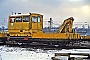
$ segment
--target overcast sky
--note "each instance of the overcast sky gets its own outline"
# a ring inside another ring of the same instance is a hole
[[[6,20],[4,24],[6,24],[4,25],[7,25],[8,16],[12,14],[12,12],[16,13],[20,12],[23,13],[27,13],[31,12],[40,13],[44,15],[44,19],[49,19],[51,16],[56,23],[56,21],[59,22],[63,22],[63,20],[69,17],[74,17],[75,21],[74,19],[74,22],[83,22],[87,21],[85,22],[90,22],[90,0],[0,0],[0,25],[2,25],[3,23],[2,23],[5,19]]]

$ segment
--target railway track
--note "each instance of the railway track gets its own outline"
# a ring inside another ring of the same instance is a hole
[[[87,44],[83,43],[85,44],[81,43],[70,43],[65,45],[64,43],[64,45],[58,44],[60,45],[56,44],[58,45],[53,45],[40,43],[20,43],[9,41],[7,41],[6,44],[4,44],[1,42],[0,41],[0,45],[6,45],[12,47],[23,47],[28,48],[26,47],[36,48],[49,49],[89,49],[90,48],[90,44],[88,43],[89,44],[85,43]]]

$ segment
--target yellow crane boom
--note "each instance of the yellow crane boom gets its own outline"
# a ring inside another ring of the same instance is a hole
[[[71,33],[72,32],[72,28],[73,22],[74,21],[73,17],[71,17],[65,20],[64,21],[62,25],[61,25],[59,30],[58,33],[67,33],[67,32]]]

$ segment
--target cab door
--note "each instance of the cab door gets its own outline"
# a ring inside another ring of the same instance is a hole
[[[43,28],[43,22],[42,18],[44,18],[42,16],[39,16],[37,17],[38,23],[37,27],[38,25],[38,30],[42,30]]]
[[[37,16],[32,16],[32,29],[34,30],[38,30],[38,27]]]
[[[42,30],[43,25],[42,20],[42,16],[40,15],[33,15],[31,16],[32,28],[34,30]]]

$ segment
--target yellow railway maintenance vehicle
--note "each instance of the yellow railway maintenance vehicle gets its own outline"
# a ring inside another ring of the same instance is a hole
[[[62,24],[57,32],[43,32],[43,15],[35,13],[30,13],[28,14],[22,14],[10,15],[8,21],[8,33],[2,32],[1,34],[0,32],[0,37],[2,41],[6,44],[7,41],[13,42],[13,44],[18,42],[19,43],[25,44],[26,43],[32,45],[42,45],[49,46],[47,45],[51,46],[50,45],[54,46],[52,45],[57,46],[66,46],[66,45],[71,43],[72,41],[72,44],[79,42],[85,41],[89,41],[90,39],[90,37],[88,36],[80,36],[80,35],[79,33],[75,33],[72,28],[73,23],[74,19],[75,18],[71,17],[67,19],[64,20],[63,24]]]

